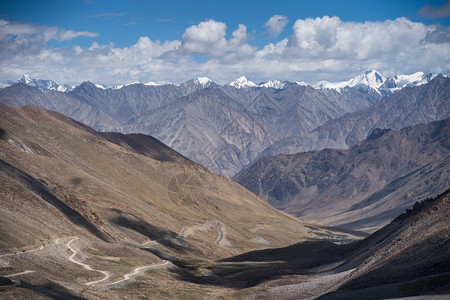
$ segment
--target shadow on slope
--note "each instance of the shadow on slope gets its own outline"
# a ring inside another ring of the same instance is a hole
[[[189,161],[189,160],[177,152],[155,138],[147,135],[141,134],[126,134],[111,132],[98,132],[102,137],[113,143],[126,148],[131,149],[135,151],[140,154],[144,155],[162,162],[171,162],[180,161],[185,162]]]
[[[182,239],[174,232],[154,225],[149,223],[142,219],[132,214],[128,213],[115,209],[112,210],[116,215],[111,221],[115,224],[122,227],[129,229],[138,233],[145,236],[151,240],[156,242],[166,247],[179,253],[185,253],[188,248],[189,250],[189,244]]]
[[[39,283],[30,283],[22,281],[18,281],[14,282],[9,279],[5,277],[0,276],[0,294],[4,293],[4,296],[8,296],[8,294],[12,294],[12,299],[29,299],[38,297],[38,295],[43,296],[50,299],[54,299],[81,300],[87,299],[76,295],[75,294],[59,284],[45,280],[39,280],[38,279]]]
[[[386,226],[365,239],[351,244],[338,245],[325,241],[308,241],[283,248],[253,251],[219,261],[206,267],[211,276],[203,276],[185,269],[177,273],[180,279],[190,282],[236,288],[245,288],[252,287],[264,282],[294,275],[313,275],[318,276],[325,273],[339,273],[354,269],[348,282],[343,285],[338,292],[328,295],[323,299],[348,299],[354,296],[361,299],[419,295],[424,294],[450,293],[450,246],[448,214],[450,199],[450,190],[447,191],[435,198],[417,202],[413,208],[409,209]]]
[[[288,275],[301,275],[314,274],[313,269],[320,266],[344,260],[354,248],[354,244],[341,245],[337,245],[327,241],[308,241],[283,248],[275,249],[269,249],[253,251],[219,261],[207,267],[208,271],[214,273],[208,277],[195,275],[191,272],[178,272],[180,279],[194,283],[201,284],[208,284],[234,288],[246,288],[255,286],[265,281],[272,280]]]
[[[25,186],[29,190],[35,193],[42,199],[57,209],[66,216],[67,219],[75,225],[82,227],[95,236],[107,242],[112,240],[110,238],[100,231],[88,220],[84,216],[51,193],[46,185],[30,175],[15,167],[1,159],[0,160],[0,171],[9,177]]]
[[[355,267],[362,264],[370,256],[373,260],[377,250],[383,248],[384,252],[378,254],[381,258],[374,267],[341,286],[338,291],[325,295],[320,299],[347,299],[351,298],[366,299],[377,299],[397,297],[404,297],[428,294],[450,294],[450,224],[448,220],[450,201],[450,190],[448,190],[435,198],[416,203],[413,208],[409,209],[383,228],[359,243],[360,250],[351,257],[346,265]],[[398,245],[406,245],[403,247],[395,247]],[[409,234],[403,234],[409,230]]]

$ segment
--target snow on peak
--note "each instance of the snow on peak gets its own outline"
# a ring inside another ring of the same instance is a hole
[[[95,84],[95,85],[97,88],[105,90],[109,88],[108,87],[104,85],[100,84]]]
[[[35,87],[45,92],[53,90],[63,92],[65,92],[74,89],[70,86],[66,85],[60,85],[54,81],[51,80],[35,79],[26,74],[24,74],[19,80],[13,81],[8,81],[7,84],[9,85],[17,83],[23,83],[27,85]]]
[[[377,89],[382,85],[383,85],[386,80],[378,71],[374,70],[369,70],[355,77],[347,82],[347,86],[352,87],[363,85],[373,89]]]
[[[197,83],[203,86],[205,86],[210,83],[212,82],[209,78],[205,77],[199,77],[195,79]]]
[[[296,81],[295,83],[298,85],[303,86],[309,86],[309,84],[305,82],[301,81],[301,82]]]
[[[32,82],[33,81],[29,75],[26,74],[25,73],[19,81],[23,83],[28,84]]]
[[[327,81],[321,81],[312,86],[317,89],[336,89],[339,93],[341,89],[348,87],[352,87],[357,88],[363,92],[367,92],[371,90],[374,90],[379,93],[378,88],[382,86],[386,82],[386,78],[383,77],[378,71],[374,70],[370,70],[360,74],[353,78],[347,81],[335,82],[331,83]]]
[[[397,86],[403,86],[412,84],[416,84],[418,83],[422,84],[426,83],[424,79],[426,77],[424,72],[416,72],[416,73],[408,75],[398,75],[393,77],[396,79]]]
[[[327,81],[321,81],[317,83],[312,86],[316,89],[333,89],[338,91],[339,93],[340,91],[340,90],[346,87],[348,82],[346,81],[331,83]]]
[[[244,76],[242,76],[232,81],[229,85],[235,87],[235,88],[250,87],[257,87],[258,85],[253,82],[249,80]]]
[[[262,87],[278,89],[282,89],[285,85],[285,83],[278,80],[272,80],[265,83],[260,84],[259,86]]]
[[[401,89],[407,86],[417,86],[428,83],[432,79],[437,75],[427,74],[423,72],[417,72],[409,75],[396,75],[388,78],[384,86],[383,87],[393,92]]]
[[[118,90],[124,87],[133,85],[142,84],[148,86],[157,86],[158,84],[152,81],[146,83],[142,83],[138,81],[134,81],[134,82],[118,85],[113,87],[109,86],[107,86],[107,87],[103,85],[103,87],[110,88],[117,90]],[[97,86],[100,88],[103,88],[101,87]]]

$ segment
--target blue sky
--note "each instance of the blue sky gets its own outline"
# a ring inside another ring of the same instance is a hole
[[[76,84],[84,80],[113,84],[137,81],[180,82],[199,76],[207,76],[221,84],[244,74],[254,81],[277,79],[314,83],[320,80],[345,80],[368,68],[376,68],[386,75],[420,71],[449,73],[450,13],[449,1],[327,1],[323,0],[309,1],[110,1],[23,1],[1,1],[0,6],[0,68],[2,72],[0,80],[15,79],[23,72],[33,77],[50,78],[62,83]],[[410,50],[401,49],[401,43]]]

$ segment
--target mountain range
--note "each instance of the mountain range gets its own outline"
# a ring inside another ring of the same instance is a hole
[[[386,78],[376,70],[370,70],[356,76],[348,81],[336,82],[321,81],[311,86],[317,89],[333,89],[339,91],[346,88],[357,88],[363,91],[373,90],[379,93],[388,94],[394,92],[407,86],[415,86],[427,83],[436,76],[430,73],[426,74],[422,72],[418,72],[408,75],[397,75]],[[21,83],[36,87],[45,92],[51,90],[55,90],[64,92],[73,90],[76,86],[64,85],[60,85],[53,80],[35,79],[25,74],[18,80],[9,80],[0,84],[0,87],[3,88],[14,84]],[[234,80],[227,85],[237,88],[250,88],[254,87],[282,89],[287,84],[294,83],[303,86],[308,86],[309,84],[305,82],[294,82],[275,80],[271,80],[267,82],[256,83],[248,79],[244,75]],[[101,84],[95,84],[97,88],[106,89],[120,89],[125,86],[140,84],[148,86],[153,86],[174,85],[172,84],[161,84],[151,81],[146,83],[137,82],[112,86]],[[218,85],[210,79],[206,77],[199,77],[190,81],[191,82],[207,87],[211,84]]]
[[[372,232],[384,225],[415,202],[430,195],[438,194],[450,186],[450,147],[448,135],[450,131],[450,118],[415,127],[406,127],[401,130],[377,129],[365,140],[345,150],[329,149],[318,151],[263,157],[232,178],[254,193],[268,200],[272,205],[301,219],[351,229]]]
[[[409,93],[422,93],[417,88],[427,89],[433,81],[443,82],[441,88],[448,86],[448,79],[442,76],[427,83],[434,76],[417,73],[409,76],[401,75],[386,79],[376,71],[368,71],[348,81],[346,85],[339,84],[339,88],[312,87],[303,83],[274,81],[256,84],[242,76],[228,85],[221,86],[206,78],[197,78],[179,85],[168,84],[158,85],[154,83],[125,85],[113,88],[87,82],[63,92],[57,92],[58,88],[48,89],[17,83],[0,90],[0,102],[15,105],[32,104],[62,113],[101,131],[116,131],[124,133],[142,133],[152,135],[177,151],[213,171],[231,177],[260,156],[305,151],[327,147],[346,147],[365,138],[373,126],[349,138],[348,144],[332,136],[323,138],[331,121],[346,118],[353,113],[364,111],[372,108],[377,111],[384,108],[373,104],[396,102],[387,99],[396,97],[415,86]],[[415,125],[423,120],[432,121],[448,117],[448,108],[444,109],[434,116],[419,109],[416,114],[428,114],[426,118],[413,119],[407,125]],[[338,136],[349,135],[342,127],[342,132],[329,133]],[[396,116],[392,114],[391,123],[395,123]],[[23,79],[30,84],[36,81]]]
[[[306,134],[298,133],[287,138],[281,139],[263,151],[260,156],[268,156],[282,153],[289,154],[328,148],[345,149],[367,138],[375,128],[384,129],[398,129],[419,124],[425,124],[433,121],[440,120],[450,117],[450,79],[442,76],[437,76],[427,84],[414,87],[407,87],[395,93],[364,109],[338,117],[319,126]]]

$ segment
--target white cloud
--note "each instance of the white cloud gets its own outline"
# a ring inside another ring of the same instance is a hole
[[[182,37],[181,49],[183,53],[209,56],[214,57],[219,57],[231,52],[238,52],[244,48],[248,48],[245,44],[247,37],[246,26],[240,23],[238,27],[232,34],[232,38],[227,40],[226,37],[226,27],[225,23],[212,20],[209,20],[187,28]]]
[[[330,17],[326,16],[321,18],[297,20],[293,27],[294,34],[289,39],[286,49],[286,54],[295,57],[303,57],[327,59],[342,59],[355,60],[380,59],[394,57],[405,51],[409,51],[413,48],[419,46],[420,42],[428,33],[435,29],[420,23],[416,23],[404,18],[399,18],[393,21],[389,20],[382,22],[366,22],[362,23],[350,22],[343,22],[337,17]]]
[[[187,28],[182,37],[182,46],[183,50],[190,54],[195,54],[216,56],[221,55],[226,51],[226,45],[227,43],[225,38],[226,34],[226,27],[225,23],[217,22],[213,20],[209,20],[193,26]]]
[[[79,36],[95,37],[95,33],[65,30],[55,27],[45,27],[0,20],[0,81],[19,78],[24,72],[34,77],[52,79],[61,83],[78,84],[86,79],[97,83],[116,84],[137,81],[173,82],[178,83],[196,77],[206,76],[220,83],[227,83],[243,74],[255,81],[275,79],[314,83],[320,80],[345,80],[367,69],[375,68],[387,76],[400,73],[407,74],[419,71],[450,74],[450,41],[448,28],[416,22],[403,18],[381,22],[345,22],[336,17],[326,17],[297,20],[292,27],[293,35],[276,43],[269,43],[259,48],[249,43],[247,29],[242,23],[228,35],[226,23],[209,20],[187,28],[179,40],[160,41],[144,36],[139,38],[133,46],[119,48],[112,44],[102,45],[94,41],[90,47],[83,48],[75,45],[66,48],[48,47],[47,42],[51,40],[69,40]],[[198,55],[205,57],[198,60]]]
[[[286,16],[280,15],[274,15],[265,23],[265,27],[269,29],[268,30],[269,37],[276,37],[280,35],[289,21],[289,20]]]
[[[89,37],[94,38],[92,37],[96,37],[99,35],[97,33],[85,31],[76,31],[70,30],[64,31],[66,30],[60,30],[58,37],[58,40],[62,41],[66,41],[74,39],[74,38],[82,36]]]

